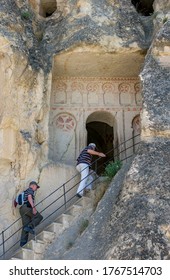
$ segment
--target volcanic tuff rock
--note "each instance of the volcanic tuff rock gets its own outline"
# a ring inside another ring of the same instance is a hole
[[[67,13],[63,14],[56,11],[51,17],[44,19],[37,15],[30,5],[32,1],[9,0],[0,2],[0,12],[1,16],[0,23],[0,38],[1,46],[0,50],[1,58],[1,100],[0,113],[1,117],[0,130],[2,141],[0,153],[1,157],[1,185],[9,188],[8,203],[9,201],[7,213],[11,212],[11,200],[18,190],[25,187],[30,178],[39,178],[41,167],[45,165],[48,161],[48,143],[49,135],[48,128],[51,88],[51,71],[53,56],[56,53],[70,49],[78,45],[99,46],[105,50],[112,51],[119,50],[124,48],[129,50],[129,46],[134,51],[140,51],[146,48],[145,36],[142,24],[133,6],[128,1],[69,1],[67,8]],[[10,215],[7,214],[7,224]],[[129,16],[124,18],[128,11]],[[3,208],[5,204],[5,200],[1,207]],[[11,216],[10,220],[16,217]]]
[[[82,44],[93,45],[98,45],[102,47],[107,51],[114,51],[120,48],[129,47],[131,48],[144,49],[148,48],[150,42],[146,41],[145,30],[145,23],[144,19],[139,17],[130,1],[119,1],[91,0],[81,1],[73,0],[69,1],[67,14],[64,18],[61,12],[60,16],[56,13],[51,17],[45,21],[35,15],[28,4],[28,1],[8,1],[1,1],[0,7],[1,13],[1,34],[9,39],[12,45],[17,48],[22,52],[27,55],[29,62],[35,69],[47,67],[50,71],[49,64],[53,54],[69,49]],[[152,21],[146,28],[152,30]]]
[[[169,214],[170,198],[169,188],[170,190],[169,175],[170,169],[169,164],[170,158],[169,149],[170,141],[161,139],[141,144],[138,154],[131,162],[126,164],[123,169],[119,171],[92,218],[91,224],[84,234],[75,244],[73,248],[64,255],[63,259],[117,259],[121,260],[146,259],[169,259],[170,255],[170,230],[169,226],[170,222]]]
[[[111,185],[110,189],[98,207],[92,224],[89,229],[90,239],[85,232],[81,239],[86,241],[86,250],[73,250],[68,257],[85,258],[118,258],[165,259],[169,258],[169,247],[170,239],[169,226],[170,222],[168,214],[170,210],[169,185],[169,166],[170,106],[169,60],[170,54],[170,5],[168,0],[155,0],[153,4],[154,14],[146,17],[137,12],[130,0],[76,0],[64,1],[60,8],[57,2],[56,11],[49,17],[43,17],[39,14],[38,6],[41,1],[37,2],[30,0],[0,0],[0,90],[1,96],[0,115],[0,192],[2,199],[0,208],[1,216],[0,231],[5,228],[16,219],[17,214],[12,211],[11,202],[17,191],[23,189],[32,178],[37,181],[42,178],[42,186],[39,198],[44,197],[47,189],[47,176],[41,176],[44,172],[48,175],[52,172],[56,181],[56,169],[60,170],[61,166],[46,168],[50,162],[48,158],[49,141],[49,122],[52,76],[53,67],[55,56],[59,54],[69,54],[78,49],[79,52],[87,51],[111,54],[124,54],[125,58],[131,53],[139,54],[142,63],[145,55],[145,60],[142,66],[140,76],[142,84],[143,107],[141,112],[142,124],[142,142],[139,152],[128,169],[127,176],[121,172],[118,178],[119,184],[114,195],[116,182]],[[101,232],[97,226],[101,217],[105,217]],[[74,168],[63,175],[63,182],[73,173]],[[68,166],[62,166],[63,170],[68,171]],[[126,168],[121,171],[127,172]]]

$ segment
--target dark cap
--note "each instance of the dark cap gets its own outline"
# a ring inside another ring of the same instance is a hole
[[[31,181],[29,185],[29,186],[34,185],[38,186],[36,187],[39,188],[41,187],[34,181]]]

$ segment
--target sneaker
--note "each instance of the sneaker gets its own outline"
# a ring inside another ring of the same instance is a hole
[[[32,234],[36,234],[35,233],[34,229],[30,228],[29,226],[25,226],[24,229],[24,231],[28,232]]]
[[[75,195],[79,198],[83,197],[78,193]]]

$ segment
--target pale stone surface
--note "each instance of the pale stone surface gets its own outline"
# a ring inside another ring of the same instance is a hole
[[[152,46],[153,46],[153,52],[151,51],[150,55],[146,59],[145,65],[141,74],[141,76],[143,83],[143,96],[144,100],[143,104],[142,121],[142,135],[147,137],[152,136],[161,136],[169,138],[170,132],[170,84],[169,79],[170,69],[168,66],[167,68],[160,65],[159,59],[159,55],[155,57],[155,49],[163,48],[169,43],[170,39],[170,34],[169,30],[170,22],[168,21],[160,28],[158,36],[156,36]],[[154,76],[153,73],[153,68],[154,70]]]
[[[141,121],[142,140],[154,142],[161,137],[166,145],[170,135],[169,80],[169,1],[154,0],[154,8],[156,13],[148,17],[139,15],[130,1],[121,0],[109,1],[103,0],[71,1],[41,1],[1,0],[0,7],[1,22],[0,35],[0,92],[1,96],[0,109],[0,193],[3,199],[1,210],[1,231],[18,217],[18,213],[12,210],[12,200],[17,192],[24,189],[31,180],[41,181],[42,186],[40,194],[41,199],[47,195],[46,183],[49,179],[51,185],[59,179],[63,169],[63,178],[67,178],[73,174],[67,171],[65,166],[58,168],[56,161],[62,161],[74,164],[77,156],[81,149],[87,144],[88,134],[85,127],[98,119],[102,122],[112,127],[112,133],[105,138],[105,142],[112,141],[112,146],[122,142],[136,133],[133,121],[139,115],[142,107]],[[55,161],[53,171],[44,172],[49,161],[49,155]],[[138,173],[141,174],[147,151],[144,144],[142,161],[139,165]],[[111,252],[107,254],[107,258],[114,258],[114,248]],[[164,148],[153,144],[155,151],[160,149],[163,153]],[[157,174],[157,167],[153,168],[150,173]],[[148,174],[146,180],[149,184],[152,176]],[[166,224],[161,227],[164,231],[168,228]],[[165,171],[168,167],[164,157]],[[153,176],[156,186],[158,178]],[[163,169],[159,175],[162,179]],[[18,223],[11,231],[16,230]],[[139,73],[142,86],[140,88]],[[152,254],[147,257],[153,258]]]
[[[43,167],[39,175],[39,182],[40,188],[37,193],[36,198],[37,209],[41,210],[46,209],[42,213],[45,220],[49,214],[54,213],[48,219],[39,226],[39,230],[44,228],[43,227],[47,224],[60,214],[65,208],[65,203],[67,204],[67,208],[70,204],[70,200],[71,198],[71,203],[75,201],[75,195],[80,178],[78,172],[76,171],[74,166],[66,165],[59,163],[53,164],[55,163],[50,163]]]
[[[157,11],[163,10],[164,11],[168,11],[170,8],[170,4],[169,0],[155,0],[153,4],[154,10]]]

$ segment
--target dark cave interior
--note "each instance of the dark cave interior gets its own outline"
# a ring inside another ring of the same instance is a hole
[[[151,16],[149,15],[153,14],[154,11],[153,6],[154,0],[131,0],[132,3],[135,7],[138,13],[144,16]]]

